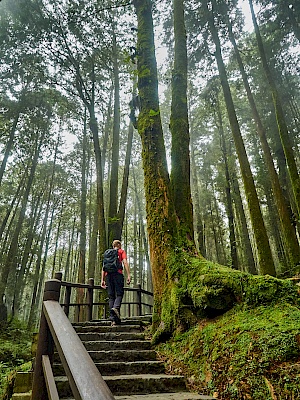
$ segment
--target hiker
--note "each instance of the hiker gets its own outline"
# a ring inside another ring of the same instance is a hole
[[[121,242],[118,240],[114,240],[112,244],[112,249],[105,250],[103,261],[103,267],[102,272],[101,285],[103,288],[107,288],[108,292],[109,300],[110,317],[109,318],[112,322],[112,326],[118,325],[121,323],[120,314],[120,309],[122,300],[124,293],[124,283],[123,266],[125,267],[127,275],[127,284],[130,284],[131,279],[130,274],[129,266],[126,253],[121,247]]]

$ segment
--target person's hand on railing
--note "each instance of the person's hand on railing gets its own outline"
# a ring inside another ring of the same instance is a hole
[[[127,277],[127,284],[129,285],[131,281],[130,273]]]
[[[105,289],[107,288],[106,282],[103,280],[101,282],[101,287]]]

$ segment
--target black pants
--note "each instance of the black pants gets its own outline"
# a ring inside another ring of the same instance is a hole
[[[118,272],[114,273],[108,273],[106,280],[107,287],[109,299],[110,319],[115,321],[115,315],[111,310],[112,308],[116,308],[120,311],[122,300],[124,293],[124,275],[121,273]]]

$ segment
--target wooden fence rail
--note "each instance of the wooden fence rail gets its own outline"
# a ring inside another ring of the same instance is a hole
[[[94,279],[92,278],[88,279],[88,284],[67,282],[62,280],[62,272],[57,272],[54,277],[61,281],[61,286],[65,288],[65,294],[63,302],[61,304],[67,316],[69,317],[70,307],[78,307],[79,310],[82,307],[87,307],[87,320],[89,321],[93,319],[93,310],[95,306],[103,306],[104,311],[102,317],[107,318],[109,312],[108,305],[108,301],[95,301],[95,292],[99,291],[102,292],[107,290],[98,285],[94,285]],[[148,313],[152,315],[153,301],[152,303],[153,293],[142,289],[141,285],[137,284],[134,288],[127,287],[123,288],[125,292],[133,292],[135,299],[134,301],[121,302],[123,307],[127,305],[127,312],[128,316],[135,315],[139,316],[143,315],[143,308],[148,309]],[[86,290],[86,302],[79,303],[75,302],[71,302],[72,289],[77,289],[75,288]],[[148,296],[148,302],[143,301],[143,296]],[[136,312],[132,312],[134,307],[136,308]]]
[[[32,393],[32,400],[58,400],[58,395],[53,375],[52,369],[54,354],[54,346],[55,346],[69,381],[73,394],[75,400],[113,400],[114,397],[88,353],[78,336],[68,318],[70,306],[87,307],[87,319],[91,320],[93,316],[93,307],[97,305],[102,305],[106,307],[107,302],[94,302],[94,295],[96,290],[105,290],[99,286],[94,285],[93,279],[89,279],[88,284],[82,284],[66,282],[62,281],[62,275],[60,272],[55,274],[55,279],[47,280],[45,285],[38,341],[34,367]],[[142,316],[142,307],[145,306],[152,310],[152,304],[142,302],[142,295],[147,295],[153,297],[153,293],[143,290],[140,285],[136,288],[126,288],[127,291],[135,291],[137,301],[130,303],[137,306],[137,314]],[[86,302],[81,304],[75,303],[71,303],[72,288],[80,288],[86,290]],[[65,295],[63,304],[59,304],[61,293],[61,287],[66,287]]]

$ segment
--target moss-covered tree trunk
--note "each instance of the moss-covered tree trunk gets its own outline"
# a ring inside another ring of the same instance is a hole
[[[262,215],[252,174],[240,130],[228,81],[225,66],[222,57],[220,40],[214,22],[214,18],[213,11],[209,11],[207,1],[205,0],[203,2],[204,9],[206,13],[212,37],[216,47],[215,55],[219,72],[227,110],[233,136],[239,160],[247,200],[249,207],[251,221],[256,241],[259,264],[259,270],[262,275],[267,274],[275,276],[276,274],[271,251],[265,226]]]
[[[279,94],[268,63],[264,49],[263,41],[262,40],[253,7],[253,3],[252,0],[249,0],[249,2],[254,28],[255,32],[260,56],[262,61],[263,68],[265,72],[272,94],[273,101],[280,137],[284,151],[291,181],[297,209],[298,219],[300,215],[300,179],[294,155],[294,153],[286,122],[282,104]]]
[[[188,118],[187,95],[187,59],[186,36],[184,13],[184,0],[173,0],[174,26],[174,38],[175,42],[174,53],[174,67],[172,73],[172,98],[170,124],[170,128],[172,136],[172,141],[171,158],[172,162],[171,175],[171,183],[176,213],[180,223],[179,228],[182,232],[182,237],[187,239],[190,243],[185,243],[190,247],[194,247],[193,217],[190,182],[190,150],[189,148],[190,140]]]
[[[169,175],[168,174],[166,156],[160,115],[158,93],[157,67],[156,63],[154,41],[152,13],[152,2],[148,0],[134,0],[133,3],[136,11],[138,24],[137,43],[137,60],[138,86],[140,105],[137,127],[142,141],[142,155],[144,174],[144,182],[146,202],[147,222],[153,283],[155,297],[154,316],[154,327],[159,324],[161,318],[161,311],[163,307],[163,294],[168,291],[168,269],[170,261],[173,257],[177,239],[177,230],[174,205],[171,196]]]

